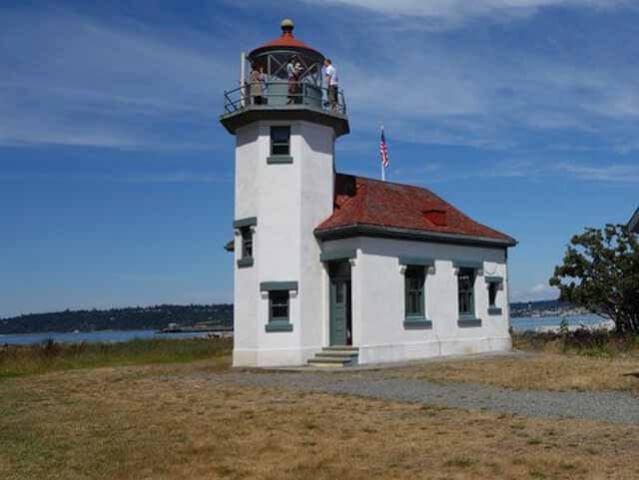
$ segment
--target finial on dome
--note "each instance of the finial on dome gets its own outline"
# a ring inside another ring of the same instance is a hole
[[[285,19],[281,21],[281,28],[283,32],[283,34],[291,34],[294,28],[294,24],[292,20],[288,18]]]

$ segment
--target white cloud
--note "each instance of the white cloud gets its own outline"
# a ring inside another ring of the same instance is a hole
[[[0,105],[3,120],[0,126],[0,144],[15,145],[52,144],[125,148],[160,148],[207,143],[211,130],[211,105],[219,96],[225,81],[231,82],[223,55],[217,55],[213,38],[186,30],[165,35],[163,31],[124,21],[106,23],[94,18],[53,9],[42,12],[29,10],[4,12],[0,19]]]
[[[639,165],[617,164],[608,164],[595,166],[583,163],[567,162],[564,161],[557,164],[555,168],[558,172],[567,174],[573,177],[581,180],[618,183],[639,183]]]
[[[604,9],[632,5],[631,0],[396,0],[391,2],[386,0],[304,0],[308,3],[318,3],[324,5],[329,2],[338,5],[359,8],[385,16],[390,19],[401,17],[417,20],[410,23],[411,28],[439,29],[456,27],[469,19],[480,17],[490,17],[494,20],[499,21],[506,19],[527,17],[536,13],[541,9],[549,7],[578,7]]]

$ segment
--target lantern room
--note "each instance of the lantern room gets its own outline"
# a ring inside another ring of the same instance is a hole
[[[295,27],[293,21],[285,18],[281,23],[281,36],[254,49],[247,55],[242,53],[241,58],[239,87],[224,93],[224,111],[220,118],[221,122],[231,134],[240,127],[254,121],[263,120],[307,120],[335,127],[336,137],[349,132],[344,91],[338,88],[336,94],[331,95],[325,84],[324,55],[297,38],[293,34]]]

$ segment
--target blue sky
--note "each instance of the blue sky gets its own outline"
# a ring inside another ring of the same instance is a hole
[[[330,57],[338,67],[349,107],[352,134],[337,141],[337,170],[378,177],[378,123],[385,123],[391,158],[390,179],[428,187],[480,221],[513,235],[521,242],[510,254],[511,290],[513,301],[555,297],[547,282],[571,235],[589,226],[626,222],[636,206],[639,183],[639,9],[636,2],[620,0],[379,0],[187,1],[29,2],[4,0],[0,6],[0,316],[73,308],[179,303],[227,302],[232,300],[232,257],[221,248],[231,237],[233,186],[233,138],[218,124],[223,90],[236,87],[240,53],[279,35],[279,22],[284,16],[295,19],[297,36]]]

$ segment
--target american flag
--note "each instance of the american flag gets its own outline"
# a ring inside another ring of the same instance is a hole
[[[380,150],[382,166],[385,168],[387,168],[389,164],[388,147],[385,138],[384,129],[382,126],[381,131],[381,135]]]

